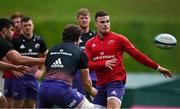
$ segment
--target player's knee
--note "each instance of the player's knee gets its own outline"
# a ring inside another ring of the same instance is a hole
[[[85,97],[80,107],[80,109],[94,109],[94,104],[90,103]]]
[[[94,105],[94,109],[108,109],[106,107],[101,105],[95,104]]]
[[[121,100],[119,98],[115,97],[108,97],[107,104],[107,108],[120,108],[121,106]]]

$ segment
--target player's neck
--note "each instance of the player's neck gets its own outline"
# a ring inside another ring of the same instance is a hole
[[[33,36],[33,34],[23,34],[26,39],[31,39]]]
[[[103,40],[105,36],[105,34],[103,33],[99,33],[100,39]]]
[[[84,33],[88,33],[89,31],[89,26],[85,27],[81,27],[82,32]]]

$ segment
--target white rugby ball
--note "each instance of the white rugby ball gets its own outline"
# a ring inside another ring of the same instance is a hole
[[[154,40],[154,45],[160,48],[169,49],[167,48],[172,48],[176,46],[177,42],[176,38],[172,35],[167,33],[163,33],[158,35],[154,38],[153,42]]]

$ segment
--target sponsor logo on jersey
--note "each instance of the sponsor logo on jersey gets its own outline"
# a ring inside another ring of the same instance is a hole
[[[64,66],[63,64],[62,66],[61,58],[58,58],[51,66],[51,68],[63,68]]]
[[[102,56],[97,56],[93,58],[93,61],[95,61],[103,59],[111,59],[115,58],[115,55],[103,55],[99,54]]]
[[[72,56],[72,53],[64,52],[63,48],[62,50],[61,48],[59,52],[51,52],[50,55],[57,55],[62,54],[63,55]]]

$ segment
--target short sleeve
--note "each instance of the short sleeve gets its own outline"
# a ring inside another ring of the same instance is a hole
[[[43,39],[41,37],[39,41],[40,41],[40,52],[43,53],[47,50],[47,47]]]
[[[79,67],[80,69],[84,69],[88,68],[88,60],[87,56],[83,50],[80,55],[80,62]]]
[[[10,50],[14,50],[14,49],[13,45],[9,42],[4,40],[1,40],[0,43],[0,52],[1,50],[0,55],[0,59],[2,59]]]

